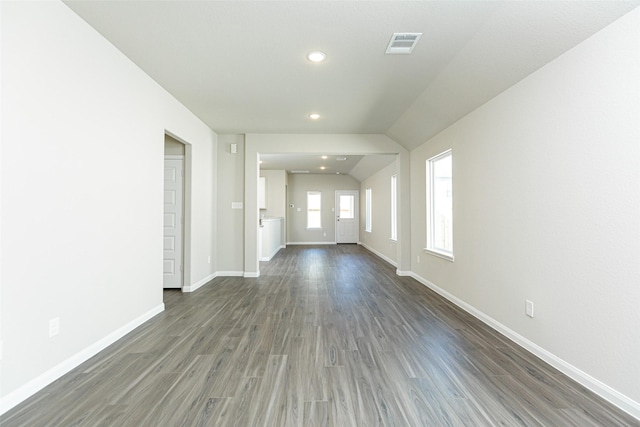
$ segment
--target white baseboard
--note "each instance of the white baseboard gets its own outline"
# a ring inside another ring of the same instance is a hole
[[[0,415],[6,412],[56,380],[92,357],[130,332],[164,310],[164,302],[109,334],[95,343],[84,349],[62,362],[0,399]]]
[[[410,271],[405,271],[397,269],[396,272],[397,275],[400,276],[411,276],[414,274]]]
[[[243,275],[243,277],[248,278],[257,278],[260,276],[260,272],[244,272]]]
[[[361,242],[357,243],[380,258],[397,268],[397,263],[390,258],[381,253],[367,245]]]
[[[217,276],[217,272],[209,275],[195,283],[189,286],[185,286],[182,288],[182,292],[186,293],[193,292],[215,278]]]
[[[287,245],[334,245],[338,244],[334,241],[332,242],[323,241],[325,242],[287,242]]]
[[[606,400],[632,416],[640,420],[640,403],[635,401],[553,354],[512,330],[479,310],[413,272],[408,272],[410,276],[489,326],[523,348]]]
[[[217,277],[242,277],[244,273],[243,271],[219,271],[216,273]]]

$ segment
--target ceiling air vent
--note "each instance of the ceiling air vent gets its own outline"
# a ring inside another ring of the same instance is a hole
[[[385,54],[410,54],[414,48],[423,33],[394,33],[390,41]]]

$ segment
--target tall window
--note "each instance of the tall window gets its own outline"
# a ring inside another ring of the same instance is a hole
[[[367,188],[365,192],[365,231],[370,232],[372,231],[372,188]]]
[[[307,194],[307,228],[321,228],[321,192],[317,191],[308,191]]]
[[[426,161],[427,172],[427,250],[433,252],[438,255],[453,261],[453,246],[452,183],[452,152],[449,150]]]
[[[397,240],[397,179],[396,175],[392,175],[391,178],[391,240]]]

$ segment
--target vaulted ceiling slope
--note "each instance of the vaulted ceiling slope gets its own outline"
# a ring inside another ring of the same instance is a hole
[[[66,0],[66,4],[218,133],[385,133],[410,151],[460,118],[640,4],[639,0],[627,1],[247,1],[126,1]],[[393,32],[417,32],[423,34],[411,55],[384,55]],[[311,49],[326,52],[327,60],[316,65],[305,58]],[[319,120],[310,120],[307,115],[313,112],[321,114]]]

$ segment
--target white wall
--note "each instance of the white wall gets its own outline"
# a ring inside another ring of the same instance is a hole
[[[218,178],[218,237],[217,241],[218,255],[218,275],[242,275],[244,270],[244,204],[242,209],[233,209],[231,204],[235,202],[244,203],[244,135],[218,135],[218,164],[217,168]],[[237,153],[231,153],[230,144],[236,144]]]
[[[360,193],[360,242],[367,248],[393,265],[397,265],[397,241],[391,240],[391,176],[396,174],[397,167],[395,161],[368,178],[361,182]],[[372,192],[372,228],[371,232],[365,231],[365,206],[366,188],[371,188]]]
[[[413,254],[411,270],[530,343],[534,349],[635,415],[640,417],[640,309],[640,92],[640,9],[632,12],[501,94],[411,153]],[[425,254],[425,159],[452,147],[453,151],[454,187],[454,263]],[[535,319],[524,316],[526,299],[535,302]]]
[[[289,203],[294,204],[294,208],[289,208],[287,228],[288,243],[336,243],[335,230],[335,190],[359,190],[360,185],[358,181],[347,175],[313,174],[290,174],[289,179]],[[321,191],[321,229],[307,229],[307,217],[306,213],[307,205],[307,191]]]
[[[260,170],[260,176],[266,178],[266,206],[265,215],[269,217],[286,217],[286,197],[287,173],[283,170]]]
[[[287,239],[286,234],[287,215],[288,211],[287,206],[287,195],[288,175],[285,170],[260,170],[260,176],[266,178],[266,210],[260,212],[267,217],[280,217],[284,219],[281,226],[279,242],[285,246]]]
[[[184,244],[190,243],[186,249],[185,256],[191,261],[185,274],[185,281],[192,290],[196,289],[215,277],[217,266],[218,253],[216,243],[219,240],[217,236],[217,217],[218,213],[217,194],[217,175],[216,171],[217,159],[217,136],[213,131],[198,120],[203,127],[210,134],[209,141],[200,144],[197,139],[184,133],[184,140],[191,143],[185,147],[185,154],[186,171],[190,174],[185,177],[186,197],[188,205],[184,215],[189,218],[185,225],[185,233],[189,233]],[[189,111],[185,110],[192,120],[196,119]],[[168,113],[167,121],[172,119],[172,113]]]
[[[6,410],[162,309],[162,207],[164,132],[191,144],[191,211],[190,281],[196,282],[215,272],[215,262],[208,264],[207,256],[215,258],[216,176],[216,134],[167,93],[61,2],[2,2],[2,200],[2,311],[1,316],[3,348],[0,410]],[[60,335],[48,338],[48,320],[60,317]]]

